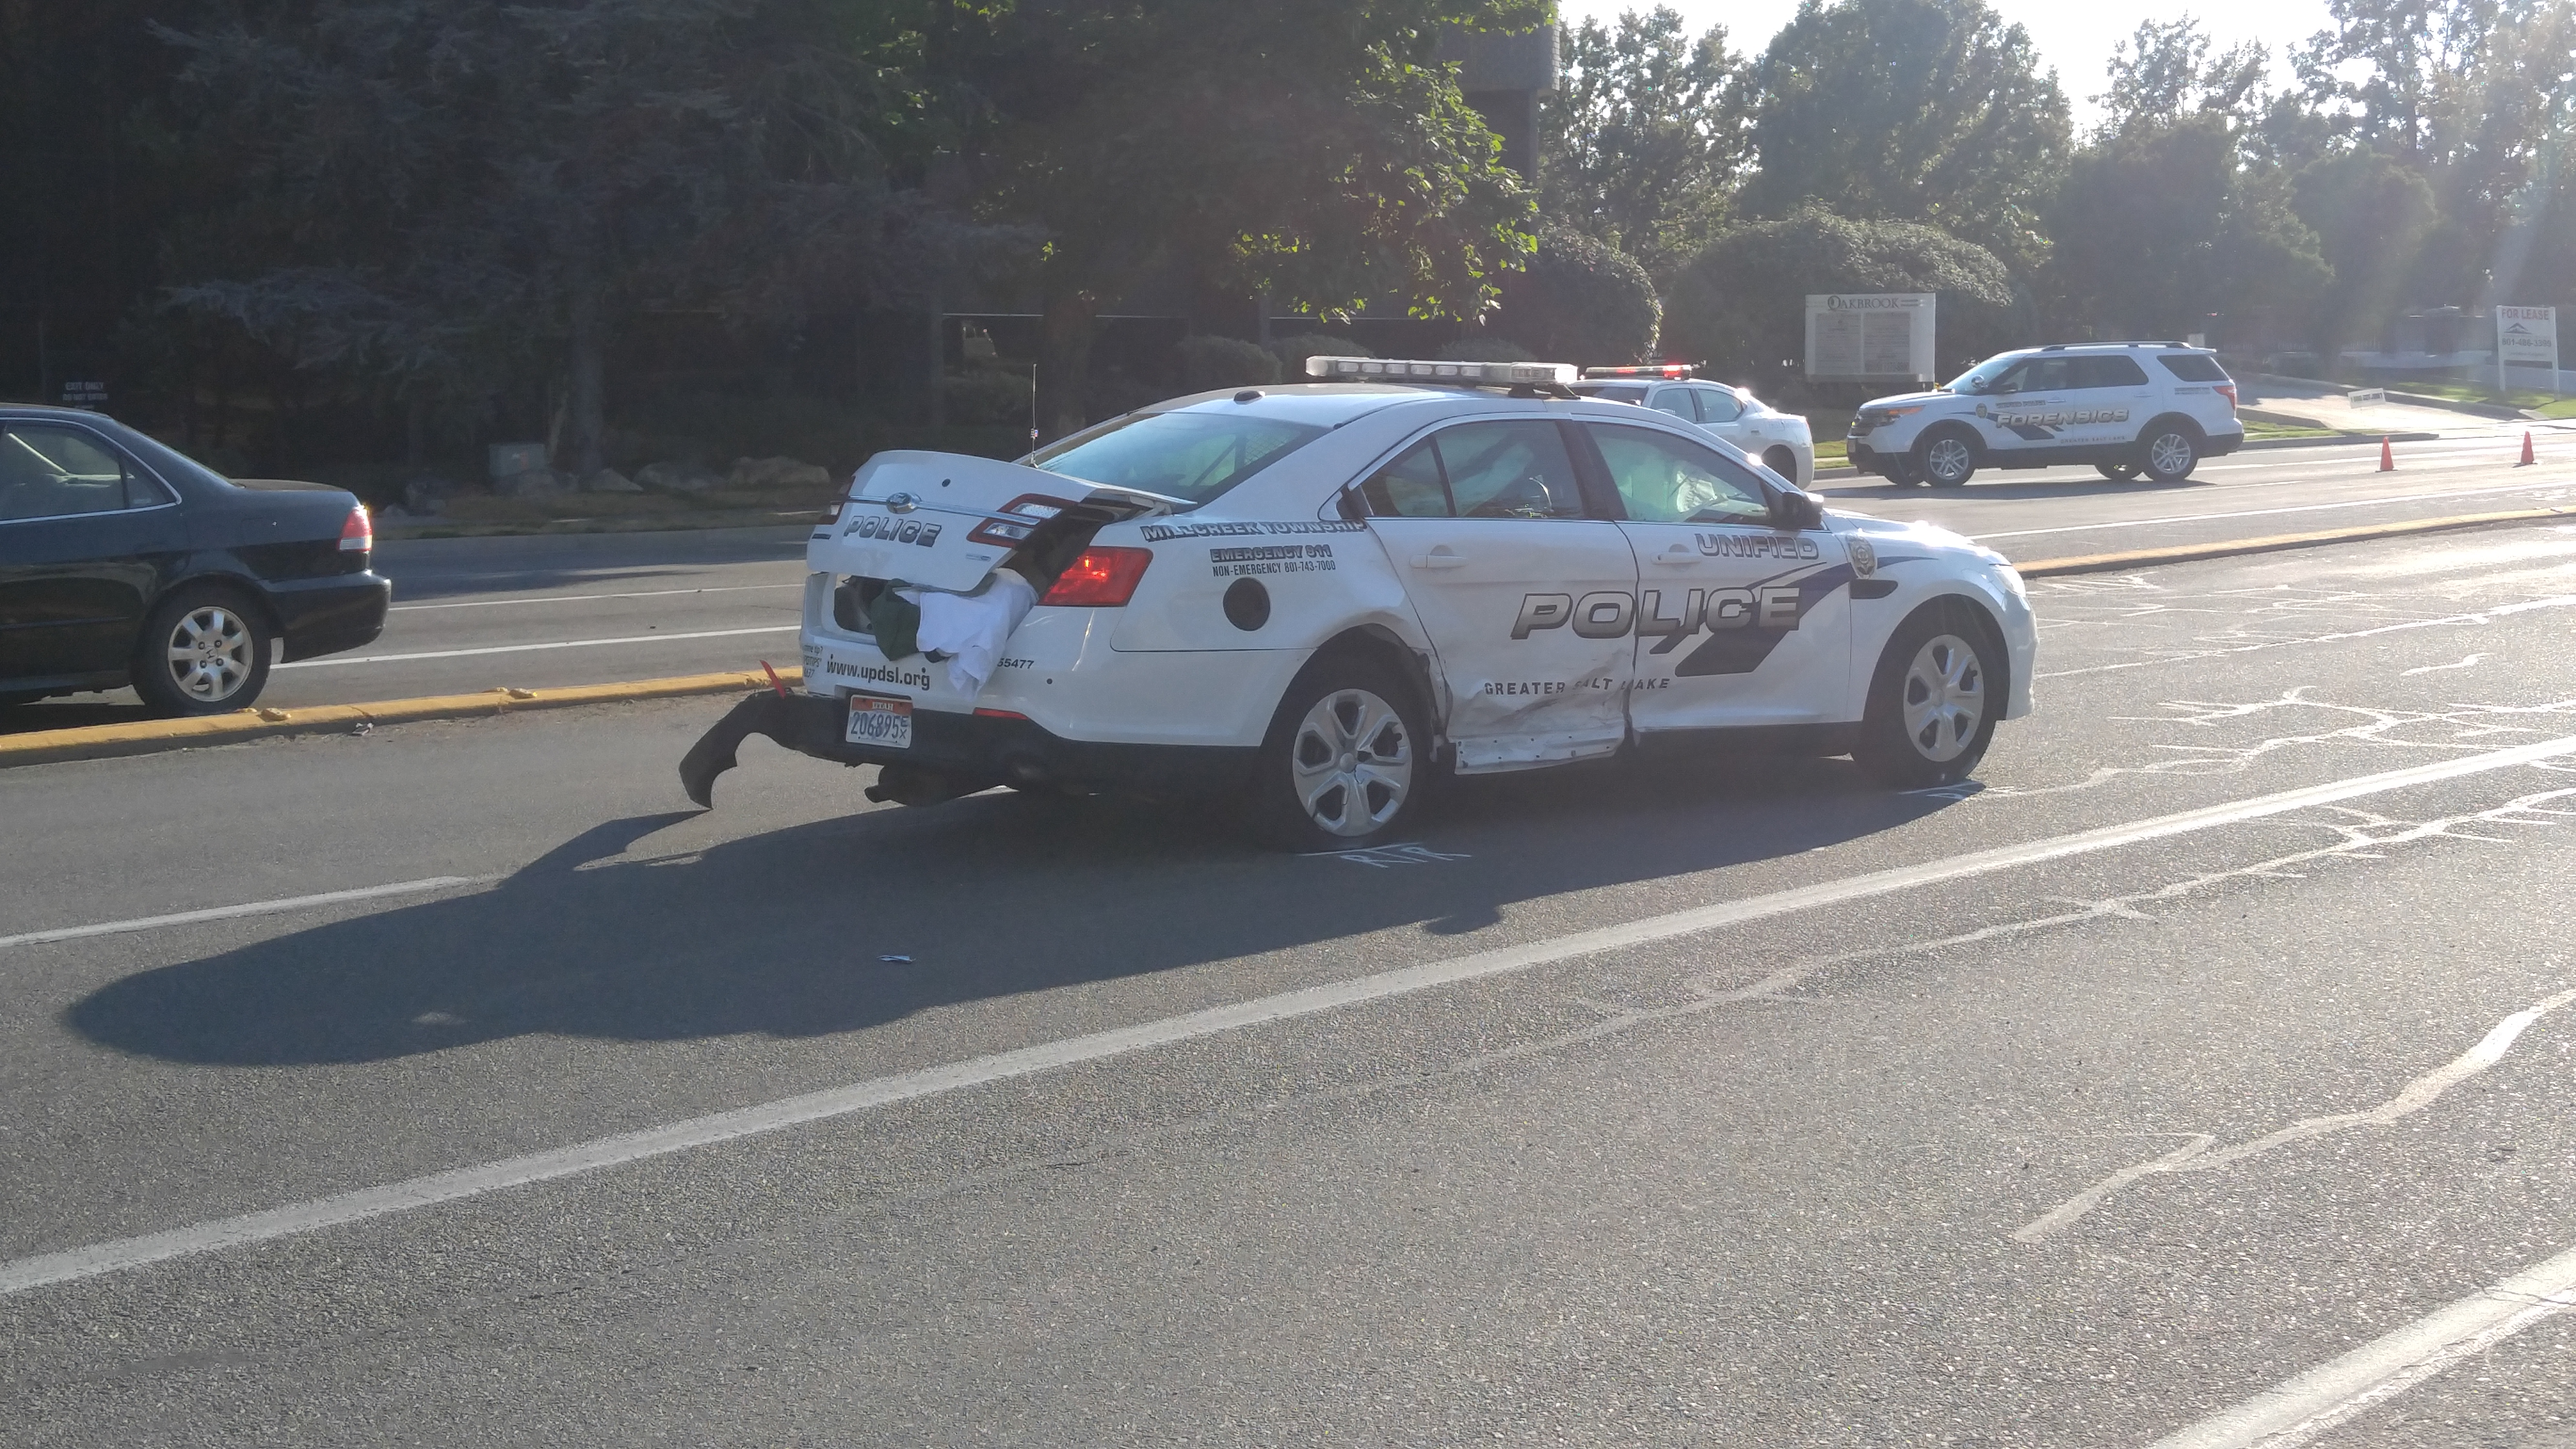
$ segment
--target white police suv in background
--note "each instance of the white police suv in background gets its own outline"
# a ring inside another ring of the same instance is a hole
[[[2028,712],[2035,632],[2020,579],[2000,555],[1943,530],[1826,512],[1721,441],[1658,410],[1576,397],[1564,365],[1312,358],[1314,383],[1185,396],[1090,428],[1015,463],[925,451],[876,454],[810,540],[802,627],[803,689],[749,697],[689,752],[680,774],[701,805],[749,732],[826,760],[882,767],[870,797],[921,805],[988,788],[1221,792],[1243,804],[1270,839],[1301,849],[1361,846],[1404,828],[1434,769],[1499,773],[1649,748],[1849,752],[1877,778],[1906,787],[1957,781],[1977,764],[1999,720]],[[935,613],[1009,629],[985,674],[917,652]]]
[[[1586,368],[1572,389],[1577,395],[1650,407],[1696,425],[1730,443],[1799,488],[1809,487],[1814,478],[1814,452],[1809,424],[1804,416],[1772,409],[1747,391],[1693,378],[1693,367],[1681,364]]]
[[[2234,384],[2211,352],[2170,342],[2058,345],[1998,354],[1935,391],[1874,399],[1855,413],[1846,442],[1851,464],[1899,483],[1962,487],[1980,466],[2014,469],[2090,463],[2106,478],[2127,481],[2143,473],[2153,482],[2175,482],[2187,477],[2201,458],[2232,452],[2244,442]]]

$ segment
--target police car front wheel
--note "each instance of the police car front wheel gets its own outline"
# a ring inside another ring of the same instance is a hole
[[[1301,851],[1356,848],[1383,841],[1411,817],[1429,773],[1425,732],[1411,689],[1366,661],[1331,661],[1302,675],[1286,694],[1260,754],[1253,804],[1255,826],[1274,844]]]
[[[1989,632],[1957,605],[1930,609],[1901,626],[1883,654],[1853,751],[1854,758],[1873,778],[1903,789],[1955,783],[1973,771],[1990,744],[2001,699],[2000,682],[1990,666],[2000,653]]]

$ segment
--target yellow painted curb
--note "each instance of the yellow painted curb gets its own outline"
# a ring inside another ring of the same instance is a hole
[[[346,733],[359,726],[471,718],[605,703],[740,692],[769,687],[765,675],[729,672],[545,689],[496,689],[482,692],[356,704],[285,708],[258,708],[221,715],[92,726],[0,736],[0,767],[125,756],[255,739],[319,733]],[[801,680],[800,669],[780,670],[780,679],[792,686]]]
[[[2306,533],[2250,538],[2014,563],[2015,569],[2025,578],[2071,575],[2229,557],[2365,540],[2523,522],[2576,517],[2576,508],[2545,508],[2469,515],[2459,515]]]

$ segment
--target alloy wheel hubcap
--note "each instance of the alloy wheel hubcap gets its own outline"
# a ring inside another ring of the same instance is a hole
[[[2168,474],[2177,473],[2190,465],[2191,449],[2189,441],[2176,434],[2168,433],[2157,438],[2150,449],[2150,459],[2157,472]]]
[[[237,693],[248,680],[253,666],[251,632],[239,615],[219,606],[204,606],[184,615],[173,629],[165,651],[171,676],[180,691],[200,702],[219,702]]]
[[[1943,439],[1932,445],[1927,456],[1927,471],[1933,477],[1946,480],[1965,476],[1971,467],[1971,459],[1967,445],[1955,439]]]
[[[1975,649],[1956,635],[1942,634],[1924,643],[1907,670],[1902,689],[1903,720],[1910,741],[1927,760],[1943,764],[1960,756],[1974,739],[1983,718],[1983,671]]]
[[[1378,830],[1398,813],[1409,793],[1416,762],[1414,744],[1400,714],[1388,702],[1368,690],[1354,688],[1330,692],[1314,704],[1299,725],[1291,748],[1292,786],[1310,821],[1333,835],[1356,837]]]

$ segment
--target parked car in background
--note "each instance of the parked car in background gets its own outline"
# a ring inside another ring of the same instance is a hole
[[[371,571],[372,525],[361,501],[345,491],[304,482],[226,478],[136,430],[85,410],[0,404],[0,705],[132,685],[156,714],[194,715],[246,708],[260,695],[276,654],[290,661],[359,647],[379,637],[390,605],[390,583]]]
[[[2204,458],[2232,452],[2244,443],[2234,382],[2211,351],[2168,341],[2054,345],[1999,354],[1933,391],[1874,399],[1856,411],[1846,440],[1850,464],[1904,485],[1963,486],[1980,467],[2022,469],[2090,463],[2107,479],[2179,482]]]
[[[1810,426],[1803,416],[1770,408],[1748,391],[1694,378],[1689,364],[1659,364],[1642,366],[1586,368],[1572,389],[1579,395],[1606,401],[1634,403],[1665,412],[1726,440],[1800,490],[1811,486],[1814,476],[1814,456]]]

